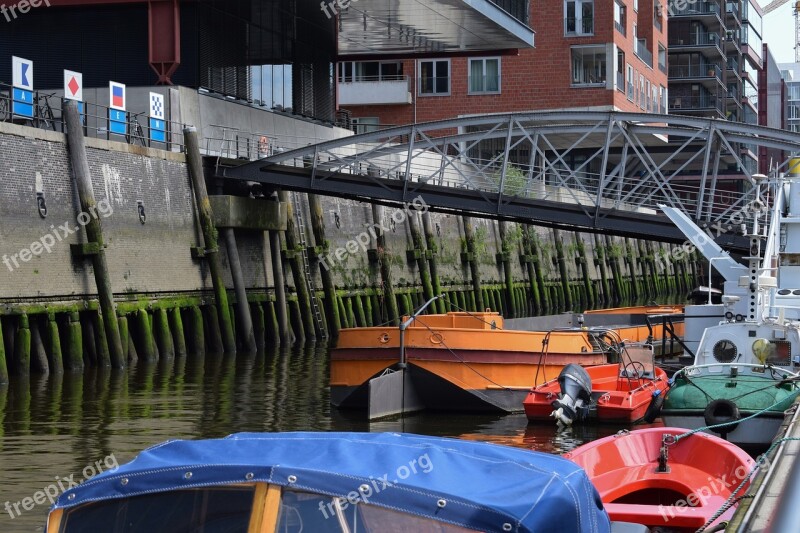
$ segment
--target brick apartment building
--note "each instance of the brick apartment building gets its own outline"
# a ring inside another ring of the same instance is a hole
[[[361,132],[381,127],[451,118],[465,115],[552,109],[585,109],[667,113],[667,12],[662,0],[563,0],[530,3],[530,26],[536,30],[535,49],[507,51],[499,55],[448,55],[411,59],[384,56],[366,61],[341,55],[337,70],[339,107],[352,113],[356,131]]]

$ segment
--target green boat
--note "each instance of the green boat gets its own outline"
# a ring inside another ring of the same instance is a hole
[[[710,428],[707,432],[713,432],[740,446],[753,448],[769,445],[784,419],[784,411],[790,407],[800,393],[797,374],[770,365],[738,364],[710,364],[683,368],[673,378],[673,384],[666,397],[662,411],[662,419],[667,426],[694,429],[740,420],[760,412],[755,418],[717,428]]]

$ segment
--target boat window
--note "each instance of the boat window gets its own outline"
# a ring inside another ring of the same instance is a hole
[[[440,522],[431,519],[399,512],[363,503],[358,496],[354,505],[344,498],[332,498],[328,496],[283,490],[276,533],[366,533],[370,532],[393,533],[467,533],[474,530]]]
[[[188,533],[196,531],[207,533],[247,533],[256,488],[249,487],[217,487],[206,489],[173,491],[98,502],[77,507],[66,512],[61,533],[95,533],[99,531],[131,532],[154,531],[169,531],[175,533]]]

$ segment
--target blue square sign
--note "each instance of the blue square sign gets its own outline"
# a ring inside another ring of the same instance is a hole
[[[124,111],[109,109],[109,131],[114,134],[123,135],[127,135],[127,113]]]
[[[12,93],[12,114],[28,118],[33,118],[34,114],[34,108],[33,104],[34,100],[33,93],[34,92],[14,87]]]
[[[150,135],[151,141],[158,142],[166,142],[165,121],[160,119],[150,118],[149,122],[150,124]]]

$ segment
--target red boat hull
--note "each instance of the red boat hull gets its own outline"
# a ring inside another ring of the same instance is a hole
[[[718,511],[736,488],[751,472],[754,462],[745,451],[719,437],[702,433],[693,434],[668,447],[668,473],[657,472],[658,462],[663,435],[681,435],[688,430],[675,428],[648,428],[629,432],[624,432],[588,443],[564,455],[584,468],[598,491],[612,521],[634,522],[648,526],[690,531],[700,528]],[[714,522],[729,520],[735,509],[735,505]],[[745,494],[750,483],[746,483],[736,495]]]
[[[619,364],[607,364],[585,367],[592,381],[593,396],[597,397],[596,417],[601,421],[623,423],[631,423],[644,417],[645,413],[655,391],[666,392],[668,378],[663,370],[655,367],[655,379],[630,379],[619,376]],[[531,421],[551,420],[550,414],[553,410],[552,403],[557,400],[560,389],[557,378],[531,389],[523,403],[527,418]]]

